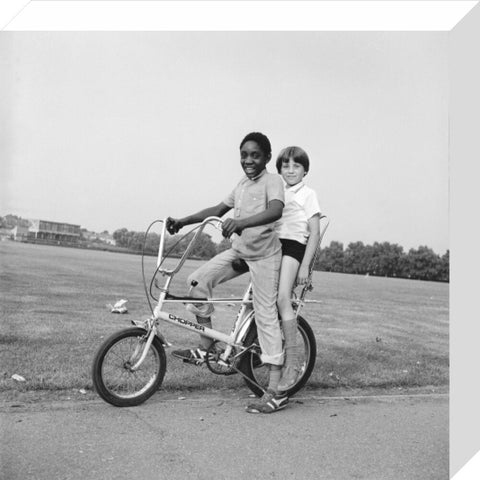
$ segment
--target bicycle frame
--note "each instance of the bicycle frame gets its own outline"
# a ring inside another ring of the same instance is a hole
[[[157,259],[157,268],[155,274],[159,273],[167,277],[163,287],[159,288],[160,294],[152,317],[147,321],[145,326],[148,333],[147,342],[140,358],[131,369],[137,369],[143,361],[149,349],[155,334],[159,337],[164,345],[170,345],[157,329],[159,321],[163,320],[169,323],[200,334],[212,339],[226,344],[226,348],[219,358],[226,362],[234,348],[240,349],[240,354],[245,351],[242,342],[251,324],[254,315],[252,303],[252,284],[250,283],[242,298],[198,298],[186,296],[182,297],[176,297],[169,294],[169,288],[174,275],[179,272],[189,255],[198,237],[209,224],[217,226],[223,222],[219,217],[208,217],[201,223],[177,264],[171,269],[163,268],[166,231],[166,220],[162,220],[162,229]],[[184,304],[193,303],[202,303],[223,304],[240,303],[241,307],[229,335],[162,310],[166,303],[180,303]],[[320,249],[321,242],[328,226],[328,222],[321,231],[316,252],[310,268],[307,284],[303,287],[299,298],[292,298],[292,302],[296,305],[296,316],[305,303],[318,303],[313,300],[305,300],[306,293],[312,290],[311,279],[314,264]],[[137,326],[140,322],[132,322]]]
[[[153,340],[154,335],[158,335],[164,345],[169,344],[157,329],[160,320],[200,334],[212,339],[226,344],[226,348],[220,357],[223,361],[227,360],[231,354],[234,347],[242,352],[246,349],[241,345],[241,341],[245,336],[253,319],[252,296],[252,288],[250,283],[242,298],[220,298],[202,299],[191,297],[176,297],[169,294],[170,284],[175,274],[179,272],[189,255],[197,238],[209,224],[221,224],[222,220],[217,217],[208,217],[201,224],[176,265],[172,269],[163,268],[166,228],[166,220],[163,220],[157,259],[157,272],[167,277],[164,286],[160,289],[160,294],[152,317],[146,321],[147,325],[133,322],[136,325],[145,326],[148,333],[147,342],[141,356],[132,368],[137,369],[143,361]],[[240,303],[241,307],[238,313],[230,334],[229,335],[176,315],[163,311],[164,305],[169,303],[211,303],[215,304],[234,303]]]
[[[269,381],[270,366],[262,362],[262,351],[259,344],[258,332],[254,323],[253,293],[251,282],[241,298],[198,298],[190,296],[175,296],[169,293],[172,278],[181,268],[206,225],[221,223],[218,217],[210,217],[189,232],[188,237],[182,236],[179,241],[188,240],[185,251],[177,263],[171,262],[170,253],[164,254],[166,235],[166,220],[162,220],[162,229],[155,272],[151,278],[149,292],[142,258],[142,270],[147,298],[152,314],[149,318],[143,321],[132,321],[136,328],[123,329],[106,338],[96,352],[92,367],[92,377],[94,388],[105,401],[113,405],[122,407],[139,405],[150,397],[161,386],[167,367],[165,347],[170,346],[159,331],[159,323],[163,321],[202,335],[213,340],[202,361],[211,372],[218,375],[240,374],[249,388],[256,396],[262,396]],[[286,394],[293,395],[305,385],[314,369],[317,349],[314,331],[299,311],[306,302],[305,294],[312,289],[311,278],[313,268],[310,268],[308,280],[297,297],[292,291],[292,303],[297,315],[297,328],[300,339],[298,365],[299,375]],[[196,304],[207,303],[238,303],[239,307],[229,335],[164,310],[168,303]],[[163,287],[159,287],[157,277],[158,273],[166,277]],[[325,231],[326,227],[321,232],[316,254]],[[155,300],[156,306],[152,305],[151,298]]]

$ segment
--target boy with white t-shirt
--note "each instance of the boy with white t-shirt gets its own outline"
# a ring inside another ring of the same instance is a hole
[[[315,191],[304,184],[303,179],[309,170],[309,158],[305,151],[299,147],[293,146],[282,150],[277,159],[276,166],[285,183],[285,205],[281,219],[276,222],[275,229],[282,245],[282,260],[280,274],[277,305],[282,322],[282,327],[285,339],[285,363],[281,379],[277,387],[279,391],[286,391],[294,384],[299,373],[297,345],[296,337],[297,331],[296,317],[291,302],[291,295],[295,284],[305,284],[308,278],[309,270],[320,236],[320,209]]]

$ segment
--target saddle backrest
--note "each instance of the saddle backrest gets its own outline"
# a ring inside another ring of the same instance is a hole
[[[316,262],[321,250],[321,246],[323,238],[327,229],[329,225],[330,221],[326,215],[320,215],[320,221],[322,225],[322,221],[323,219],[324,226],[320,228],[320,235],[315,252],[310,265],[309,270],[309,278],[311,278],[314,268]]]

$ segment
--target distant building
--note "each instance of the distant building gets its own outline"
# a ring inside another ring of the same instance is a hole
[[[77,243],[80,237],[80,225],[41,220],[29,219],[30,224],[28,228],[27,239],[43,240],[60,242]]]
[[[11,240],[52,244],[62,244],[67,245],[78,244],[78,246],[84,246],[85,242],[93,244],[104,244],[115,246],[116,242],[112,235],[107,230],[100,233],[93,232],[74,224],[37,219],[24,219],[15,215],[8,215],[4,217],[0,217],[0,240]]]
[[[101,242],[114,246],[116,245],[116,242],[112,235],[107,232],[105,232],[98,235],[98,238]]]
[[[98,235],[96,232],[90,231],[86,229],[81,229],[81,236],[84,240],[89,241],[93,241],[98,240]]]
[[[98,233],[84,229],[81,229],[81,235],[84,240],[91,242],[98,242],[103,243],[114,246],[116,245],[116,242],[112,235],[107,232]]]

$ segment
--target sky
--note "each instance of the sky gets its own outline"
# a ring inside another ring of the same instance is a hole
[[[441,255],[448,249],[448,127],[448,32],[2,32],[0,39],[0,123],[4,134],[0,143],[1,171],[0,215],[10,214],[76,224],[93,231],[128,229],[143,232],[154,219],[189,214],[222,201],[242,176],[239,160],[239,143],[248,132],[261,131],[271,139],[274,158],[267,168],[273,173],[276,155],[286,146],[297,145],[307,150],[312,168],[305,180],[317,193],[321,208],[331,221],[325,241],[373,243],[387,241],[408,249],[426,245]]]

